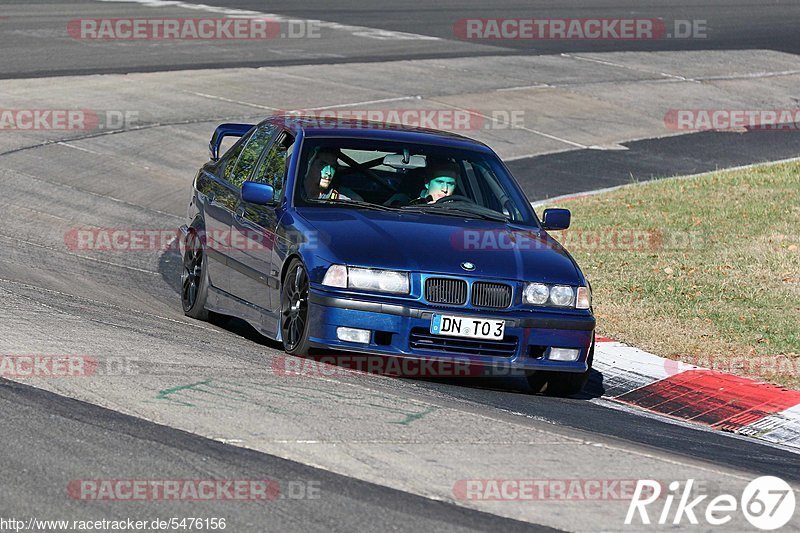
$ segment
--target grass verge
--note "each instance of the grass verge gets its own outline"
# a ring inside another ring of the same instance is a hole
[[[571,209],[574,223],[569,231],[552,233],[574,256],[592,284],[599,333],[662,356],[713,369],[752,377],[800,390],[800,163],[794,162],[730,171],[722,171],[691,178],[674,178],[628,186],[598,195],[566,200],[546,207],[565,207]]]

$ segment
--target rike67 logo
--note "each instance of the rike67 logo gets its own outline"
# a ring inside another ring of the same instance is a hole
[[[739,510],[751,525],[761,530],[774,530],[784,526],[792,519],[795,509],[795,494],[790,485],[778,477],[770,476],[762,476],[750,482],[743,491],[739,499],[730,494],[721,494],[708,501],[709,494],[702,494],[693,498],[694,479],[689,479],[683,484],[679,481],[673,481],[669,484],[667,493],[662,495],[662,484],[654,480],[638,480],[624,523],[628,525],[639,523],[646,525],[654,523],[661,525],[679,525],[686,522],[697,526],[702,519],[711,526],[719,526],[729,523]],[[650,511],[656,511],[651,519]]]

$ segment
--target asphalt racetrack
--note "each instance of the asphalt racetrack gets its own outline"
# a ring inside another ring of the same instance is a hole
[[[436,2],[401,6],[395,2],[285,2],[234,0],[201,2],[4,1],[0,12],[0,109],[90,109],[104,120],[127,115],[129,123],[80,131],[0,131],[0,355],[59,354],[94,358],[104,371],[75,379],[0,379],[0,446],[3,450],[0,518],[78,520],[181,517],[226,518],[228,531],[646,530],[624,525],[628,498],[493,501],[465,495],[461,489],[468,480],[503,479],[588,480],[698,480],[709,494],[738,493],[754,477],[772,474],[800,487],[800,458],[790,450],[621,407],[602,398],[602,375],[596,372],[582,397],[562,399],[531,395],[524,379],[402,379],[343,371],[327,376],[289,376],[276,371],[287,363],[280,345],[261,337],[239,320],[196,321],[183,316],[178,292],[181,264],[174,247],[128,252],[86,250],[69,244],[76,227],[173,230],[183,223],[193,175],[207,159],[207,142],[217,123],[258,120],[279,110],[385,108],[478,110],[487,116],[510,110],[524,111],[521,128],[483,128],[461,133],[481,139],[499,152],[532,200],[657,178],[795,157],[800,153],[800,135],[795,131],[675,131],[664,119],[675,108],[773,109],[797,107],[800,4],[788,2],[554,2]],[[66,31],[70,20],[83,18],[232,16],[247,10],[284,20],[321,20],[321,38],[275,39],[272,43],[77,40]],[[456,38],[453,28],[458,19],[530,17],[633,17],[707,21],[707,38],[640,41],[473,41]],[[269,501],[125,501],[79,497],[73,489],[85,480],[275,480],[282,495]],[[726,526],[735,530],[752,527],[739,516]]]

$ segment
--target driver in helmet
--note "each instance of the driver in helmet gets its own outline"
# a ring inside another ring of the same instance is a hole
[[[458,169],[454,164],[449,162],[434,165],[428,174],[425,184],[425,188],[419,198],[412,201],[409,205],[414,205],[434,203],[441,199],[454,194],[459,174]]]
[[[332,185],[333,179],[337,170],[338,164],[337,164],[339,153],[338,149],[320,149],[318,148],[310,161],[305,181],[306,191],[308,198],[330,199],[337,200],[351,200],[348,197],[338,192]]]

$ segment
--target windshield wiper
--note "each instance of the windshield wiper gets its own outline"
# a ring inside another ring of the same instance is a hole
[[[480,218],[481,219],[502,222],[508,222],[508,218],[496,211],[467,202],[460,206],[456,206],[451,203],[447,204],[427,204],[411,205],[399,207],[394,207],[353,200],[348,200],[318,199],[313,202],[319,204],[368,209],[383,211],[413,211],[429,213],[438,213],[449,216]]]
[[[391,207],[372,203],[353,200],[344,200],[321,199],[313,201],[316,203],[320,203],[326,205],[335,205],[345,207],[349,207],[369,209],[384,211],[395,211],[398,209]]]
[[[407,206],[402,207],[403,210],[410,210],[431,213],[440,213],[444,215],[457,216],[461,217],[466,216],[501,222],[508,222],[508,219],[503,215],[490,209],[475,205],[475,204],[466,203],[457,207],[451,204],[423,204]],[[471,206],[476,209],[471,209],[466,206]]]

